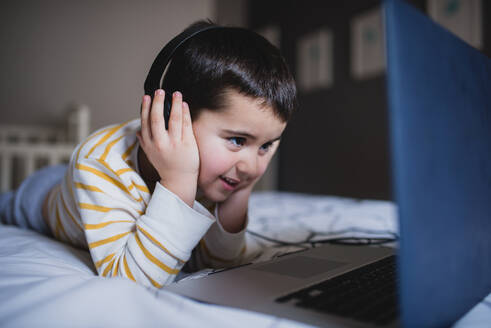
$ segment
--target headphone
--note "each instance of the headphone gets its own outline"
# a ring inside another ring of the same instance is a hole
[[[213,25],[204,27],[200,26],[191,27],[186,30],[175,37],[168,42],[159,53],[151,66],[150,70],[144,83],[144,90],[146,95],[150,95],[153,100],[155,90],[159,89],[161,85],[162,76],[168,64],[176,50],[189,39],[202,32],[213,29],[223,28],[225,27]],[[171,90],[165,90],[164,107],[164,117],[166,130],[168,127],[168,120],[169,120],[172,102],[172,97],[167,96],[171,94]]]

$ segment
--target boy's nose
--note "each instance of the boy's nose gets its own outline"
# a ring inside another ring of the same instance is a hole
[[[257,160],[256,156],[252,155],[248,154],[250,155],[244,156],[238,161],[238,162],[236,166],[238,173],[239,174],[241,179],[246,178],[253,178],[256,176],[258,168],[257,167]]]

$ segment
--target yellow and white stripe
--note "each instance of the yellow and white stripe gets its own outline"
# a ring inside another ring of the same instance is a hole
[[[159,288],[172,282],[191,255],[193,249],[206,234],[210,226],[214,224],[216,218],[197,203],[192,209],[158,183],[155,191],[151,194],[136,166],[137,160],[138,144],[136,133],[141,127],[138,119],[121,124],[110,126],[97,131],[77,147],[72,157],[63,181],[50,192],[48,198],[48,224],[55,237],[60,240],[89,250],[99,275],[106,277],[122,276],[147,286]],[[204,248],[200,262],[209,263],[221,258],[220,250]],[[240,250],[244,248],[244,238],[238,238],[226,248]],[[204,241],[201,247],[205,247]]]

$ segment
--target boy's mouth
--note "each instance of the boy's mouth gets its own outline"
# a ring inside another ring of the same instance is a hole
[[[226,189],[233,190],[238,185],[240,181],[235,179],[229,178],[224,176],[220,176],[220,178],[222,181]]]

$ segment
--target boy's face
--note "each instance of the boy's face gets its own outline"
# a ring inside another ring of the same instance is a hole
[[[200,160],[200,170],[198,180],[199,191],[209,200],[215,202],[222,202],[235,191],[249,186],[262,176],[278,146],[280,137],[287,124],[274,115],[272,108],[261,104],[261,100],[244,96],[234,91],[230,91],[226,96],[227,102],[226,109],[219,112],[204,109],[193,123],[193,130],[198,144]]]

